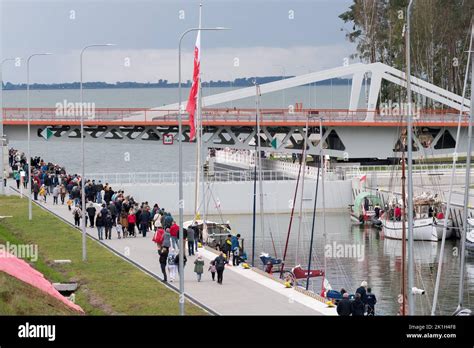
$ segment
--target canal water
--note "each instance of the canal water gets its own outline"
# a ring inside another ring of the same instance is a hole
[[[378,299],[376,313],[383,315],[395,315],[399,308],[398,300],[401,292],[401,241],[382,239],[378,230],[365,226],[352,226],[348,212],[326,213],[326,239],[323,234],[321,213],[316,215],[313,268],[322,268],[326,251],[327,278],[334,289],[344,288],[351,292],[355,291],[362,281],[366,280]],[[86,173],[139,172],[172,172],[178,169],[176,147],[165,148],[142,143],[126,144],[111,141],[100,144],[86,144]],[[94,97],[98,100],[96,107],[149,107],[175,102],[176,90],[101,90],[87,91],[89,100]],[[415,281],[418,288],[427,290],[425,295],[416,295],[416,314],[429,314],[433,297],[440,243],[416,242],[414,252],[416,263]],[[459,275],[459,240],[447,240],[445,247],[438,313],[449,316],[455,310],[457,303]],[[257,216],[256,235],[256,265],[262,264],[257,256],[263,251],[282,257],[290,218],[289,214],[274,214],[271,207],[265,207],[266,213],[264,220],[265,236],[260,233],[260,218]],[[326,85],[314,87],[301,87],[285,95],[274,93],[262,107],[281,107],[284,101],[302,101],[308,106],[310,96],[314,107],[331,107],[331,98],[333,107],[346,107],[345,86],[337,86],[339,92],[330,92]],[[31,148],[32,154],[42,156],[45,160],[64,165],[68,172],[80,172],[80,161],[79,142],[34,141]],[[298,248],[299,216],[295,214],[288,247],[287,265],[301,264],[303,268],[307,268],[312,216],[306,212],[303,216]],[[251,260],[252,222],[252,202],[249,200],[249,214],[216,216],[209,218],[218,221],[230,221],[233,231],[242,235],[246,252]],[[43,107],[54,107],[54,103],[74,99],[78,91],[32,91],[32,106]],[[469,255],[466,269],[465,304],[471,308],[474,301],[474,255]],[[25,105],[25,91],[8,91],[4,93],[5,106],[21,107]],[[184,144],[184,171],[191,171],[196,168],[194,144]],[[238,107],[254,107],[254,100],[249,99],[233,104]],[[26,151],[26,141],[11,142],[10,146]],[[315,292],[320,293],[321,282],[317,280],[309,285]],[[210,95],[226,89],[216,89],[203,92]],[[166,205],[166,197],[157,197],[158,203]],[[347,252],[340,253],[341,248]]]

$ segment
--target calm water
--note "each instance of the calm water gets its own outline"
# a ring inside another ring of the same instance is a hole
[[[397,298],[400,293],[401,241],[381,239],[377,230],[366,227],[352,226],[347,212],[327,214],[326,222],[327,237],[325,245],[322,233],[322,218],[318,213],[316,219],[313,268],[322,267],[324,256],[324,245],[335,246],[350,244],[360,248],[364,253],[351,258],[327,257],[327,278],[334,289],[346,288],[353,293],[363,279],[367,281],[378,298],[377,313],[382,314],[396,314],[398,310]],[[106,142],[102,145],[86,144],[86,173],[99,172],[178,171],[176,147],[171,147],[166,151],[148,144],[125,144],[118,142]],[[314,86],[297,88],[262,96],[262,107],[281,107],[298,102],[320,108],[348,108],[349,89],[345,86]],[[176,102],[177,89],[127,89],[121,90],[90,90],[85,92],[85,100],[96,102],[96,107],[151,107]],[[415,276],[416,286],[426,290],[426,294],[417,297],[417,314],[430,314],[440,245],[428,242],[415,242],[416,272]],[[446,241],[440,296],[438,303],[441,314],[450,315],[456,307],[459,274],[458,269],[459,257],[453,254],[454,247],[458,247],[459,241]],[[266,234],[264,240],[260,234],[259,219],[257,219],[256,254],[264,251],[282,256],[289,223],[289,214],[271,214],[272,207],[266,207],[267,213],[265,217]],[[32,146],[32,153],[52,162],[62,164],[71,172],[80,172],[80,160],[77,143],[35,141]],[[290,266],[295,264],[298,249],[298,262],[307,268],[311,225],[311,215],[307,214],[303,216],[299,247],[297,248],[298,218],[295,214],[287,259]],[[32,91],[31,105],[37,107],[53,107],[57,101],[78,101],[79,91]],[[229,220],[235,232],[240,233],[245,240],[246,251],[251,258],[252,215],[237,215],[213,216],[214,220]],[[467,278],[465,292],[465,302],[471,309],[474,298],[474,257],[470,256],[467,265]],[[21,107],[26,105],[26,91],[5,91],[4,96],[4,107]],[[185,172],[195,169],[195,150],[193,144],[185,144],[184,156]],[[246,98],[223,106],[254,107],[254,98]],[[225,88],[205,88],[203,94],[207,95],[229,90]],[[26,151],[26,142],[10,142],[13,147]],[[319,293],[320,282],[316,281],[310,285]],[[262,263],[256,257],[256,264]],[[271,232],[275,248],[270,237]]]

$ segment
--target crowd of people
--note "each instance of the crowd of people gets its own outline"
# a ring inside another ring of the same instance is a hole
[[[337,312],[339,316],[365,316],[363,315],[371,316],[375,316],[375,306],[377,302],[376,296],[372,292],[366,281],[363,281],[358,289],[357,289],[353,299],[351,299],[349,293],[343,288],[340,292],[343,298],[337,302]]]
[[[170,213],[156,203],[152,206],[147,202],[137,203],[132,196],[128,195],[122,190],[114,191],[110,184],[88,179],[84,185],[84,194],[86,202],[85,226],[97,229],[98,240],[111,239],[115,230],[118,239],[127,238],[134,238],[140,235],[147,238],[147,233],[154,232],[153,240],[158,246],[159,261],[163,275],[163,281],[174,281],[178,273],[179,257],[179,232],[180,228]],[[46,203],[48,195],[53,197],[53,205],[66,204],[73,217],[75,226],[81,227],[83,215],[81,207],[82,190],[82,180],[78,174],[68,174],[65,168],[53,163],[47,163],[39,157],[33,157],[31,161],[31,175],[33,200]],[[239,265],[238,251],[240,234],[236,236],[228,235],[221,248],[220,254],[210,262],[208,269],[214,282],[217,273],[217,282],[222,285],[225,266],[229,261],[232,253],[234,266]],[[194,271],[199,282],[204,272],[205,264],[203,257],[196,252],[203,242],[202,231],[195,222],[187,228],[183,228],[184,245],[187,245],[188,256],[196,256],[194,263]],[[19,150],[9,149],[9,162],[12,172],[18,190],[22,184],[25,189],[29,180],[26,156]],[[183,260],[185,265],[187,261],[186,255]]]

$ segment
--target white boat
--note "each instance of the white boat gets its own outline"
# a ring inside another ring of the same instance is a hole
[[[441,240],[442,238],[445,220],[446,219],[439,219],[435,218],[434,220],[434,224],[436,228],[438,240]],[[448,219],[446,234],[446,239],[452,238],[453,234],[453,221],[450,219]]]
[[[468,226],[469,226],[466,237],[466,249],[474,251],[474,218],[470,218],[469,220],[468,218]]]
[[[433,196],[430,194],[425,192],[414,198],[414,208],[415,210],[413,234],[414,240],[429,241],[433,241],[434,242],[442,239],[445,220],[444,213],[444,206],[437,196],[438,195]],[[395,239],[402,239],[402,221],[396,221],[392,219],[393,215],[390,213],[382,219],[383,231],[385,237]],[[453,231],[453,223],[452,219],[448,219],[447,224],[446,239],[452,237]],[[435,217],[437,211],[439,214],[440,218]],[[406,233],[408,233],[408,225],[406,225]],[[403,202],[397,202],[400,204]]]
[[[433,222],[433,218],[426,218],[422,219],[418,219],[414,220],[413,231],[413,240],[430,241],[438,241],[438,234],[437,229]],[[382,219],[383,230],[383,234],[386,238],[397,239],[402,239],[403,226],[403,222],[394,220]],[[406,231],[406,235],[408,231],[408,224],[406,224]]]
[[[194,224],[197,226],[199,234],[198,239],[203,242],[207,245],[213,248],[218,248],[224,241],[231,232],[231,228],[229,222],[225,223],[217,223],[212,221],[206,220],[204,224],[204,220],[190,220],[183,223],[183,227],[187,229]]]

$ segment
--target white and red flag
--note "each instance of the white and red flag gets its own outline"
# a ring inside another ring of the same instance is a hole
[[[189,115],[190,137],[190,141],[194,140],[196,132],[195,115],[197,104],[199,89],[200,65],[200,31],[199,29],[197,36],[194,52],[194,58],[193,81],[192,86],[190,92],[186,109]]]

